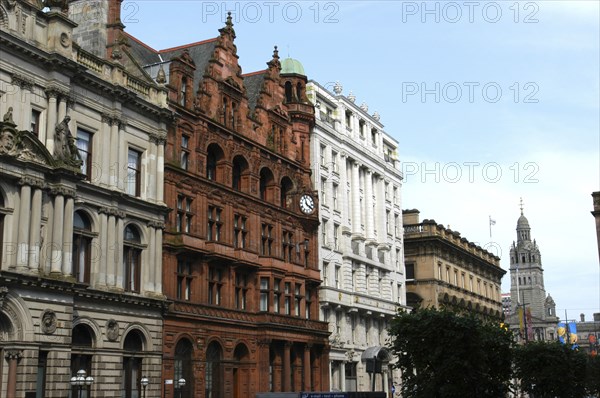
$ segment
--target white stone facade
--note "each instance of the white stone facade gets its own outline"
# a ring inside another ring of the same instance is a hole
[[[1,0],[0,5],[0,117],[0,262],[0,398],[29,396],[64,397],[71,393],[70,379],[76,370],[84,368],[95,380],[88,393],[94,396],[137,396],[141,372],[151,379],[146,397],[161,396],[160,378],[162,359],[162,317],[167,306],[162,293],[162,230],[167,209],[163,201],[164,146],[170,113],[166,108],[166,89],[132,76],[116,60],[106,61],[73,43],[75,25],[59,7],[46,12],[40,10],[35,1]]]
[[[312,80],[307,87],[307,95],[316,107],[316,123],[311,140],[311,154],[314,184],[319,194],[320,236],[319,240],[321,269],[323,282],[320,291],[321,312],[322,320],[329,322],[331,335],[330,369],[332,390],[347,391],[371,391],[372,381],[366,371],[366,362],[360,358],[368,347],[385,347],[388,339],[387,330],[389,320],[406,304],[401,195],[402,178],[397,157],[398,142],[384,131],[377,112],[369,116],[367,105],[357,106],[352,95],[344,96],[340,85],[336,84],[332,92]],[[385,364],[382,373],[375,377],[376,390],[391,391],[392,383],[399,384],[399,375]],[[385,349],[379,352],[380,359],[391,360]]]

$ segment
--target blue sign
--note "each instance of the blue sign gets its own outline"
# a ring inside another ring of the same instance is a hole
[[[324,392],[312,393],[308,392],[310,393],[302,393],[300,394],[300,398],[348,398],[347,394],[343,392]]]

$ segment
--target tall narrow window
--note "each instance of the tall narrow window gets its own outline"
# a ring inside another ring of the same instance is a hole
[[[92,235],[91,234],[91,225],[87,216],[79,211],[75,211],[73,218],[73,253],[72,257],[73,265],[73,270],[75,278],[78,282],[89,284],[90,280],[91,252]]]
[[[39,138],[40,121],[41,117],[41,112],[35,109],[31,109],[31,122],[30,129],[33,134],[37,137]]]
[[[261,255],[266,256],[272,256],[272,245],[273,241],[272,234],[272,229],[273,229],[272,225],[263,223],[261,226]]]
[[[47,367],[48,351],[39,350],[38,353],[37,374],[36,377],[36,393],[35,398],[44,398],[46,395],[46,379]]]
[[[184,76],[181,80],[181,84],[180,101],[180,105],[185,106],[186,106],[187,102],[187,78],[185,77]]]
[[[261,277],[260,280],[260,311],[268,311],[269,307],[269,278],[265,277]]]
[[[126,191],[129,195],[138,196],[140,195],[140,186],[141,164],[141,153],[133,149],[129,149],[128,152],[127,177],[127,191]]]
[[[292,262],[293,260],[294,245],[293,238],[293,234],[289,231],[284,230],[282,233],[282,257],[284,261]]]
[[[235,213],[234,218],[234,248],[246,248],[247,244],[247,233],[248,235],[247,226],[247,218],[244,216]]]
[[[235,304],[237,309],[241,310],[245,310],[247,307],[247,302],[248,280],[248,275],[240,272],[236,272],[235,279]]]
[[[334,223],[333,237],[334,241],[333,244],[333,248],[334,250],[338,250],[340,249],[339,244],[339,235],[340,225]]]
[[[191,229],[192,221],[192,199],[183,195],[178,195],[177,200],[177,219],[176,228],[177,232],[190,233]]]
[[[275,280],[274,278],[273,291],[273,302],[274,306],[273,311],[276,313],[280,313],[281,311],[280,307],[281,303],[281,279],[276,278]]]
[[[217,305],[221,305],[221,296],[223,281],[223,271],[221,268],[213,267],[209,267],[208,295],[209,304]]]
[[[284,306],[285,314],[287,315],[291,315],[291,299],[292,301],[291,293],[292,295],[291,288],[291,283],[289,282],[285,282],[284,285]]]
[[[215,180],[216,178],[216,162],[217,162],[215,154],[213,152],[209,152],[207,156],[206,175],[209,180]]]
[[[129,224],[125,229],[124,234],[123,262],[124,276],[124,290],[131,292],[140,292],[141,257],[141,242],[139,233],[135,227]]]
[[[122,381],[123,385],[123,398],[138,398],[141,396],[142,388],[139,382],[142,376],[142,359],[140,355],[143,349],[143,344],[141,335],[139,331],[133,330],[128,333],[124,340],[123,371],[123,377]]]
[[[188,260],[179,259],[177,265],[177,299],[189,301],[191,298],[192,290],[191,292],[192,278],[192,263]]]
[[[194,371],[192,363],[192,357],[194,349],[192,343],[186,339],[182,339],[177,344],[175,350],[174,365],[173,363],[175,384],[174,386],[180,394],[175,398],[192,398],[195,396],[194,391],[195,382],[194,377]],[[176,382],[182,378],[187,381],[185,385],[182,389]]]
[[[78,150],[80,156],[82,161],[81,169],[81,173],[85,175],[89,181],[91,177],[92,163],[92,136],[89,132],[79,129],[78,128],[77,134],[77,138],[76,143]]]
[[[294,302],[294,315],[296,316],[300,316],[301,314],[301,303],[302,299],[301,290],[301,285],[297,283],[295,283],[294,288],[294,295],[295,293]]]
[[[187,170],[188,170],[189,160],[189,137],[184,135],[182,135],[181,140],[181,162],[180,164],[182,169]]]
[[[221,241],[221,236],[222,224],[221,217],[222,209],[218,207],[214,206],[208,206],[207,224],[207,241]]]
[[[338,184],[335,184],[335,182],[332,186],[332,193],[333,209],[335,210],[339,210],[338,203]]]
[[[306,319],[311,319],[311,311],[313,294],[312,290],[307,287],[305,289],[305,315]]]

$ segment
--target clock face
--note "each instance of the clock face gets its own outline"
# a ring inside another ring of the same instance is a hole
[[[305,194],[301,196],[299,204],[300,205],[300,209],[303,213],[308,214],[312,213],[314,210],[315,206],[313,198],[309,195]]]

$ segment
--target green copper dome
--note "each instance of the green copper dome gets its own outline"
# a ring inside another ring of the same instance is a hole
[[[291,58],[287,58],[281,61],[281,66],[282,68],[280,73],[283,74],[296,74],[306,76],[304,69],[301,63],[297,60]]]

